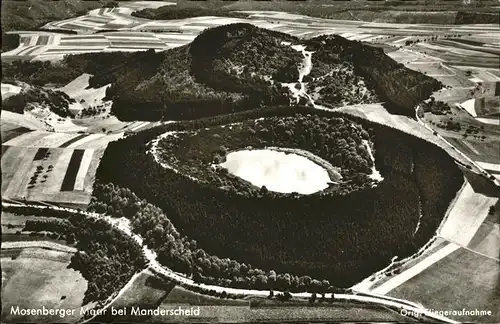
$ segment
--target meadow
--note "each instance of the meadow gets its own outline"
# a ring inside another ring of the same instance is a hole
[[[391,292],[390,295],[420,302],[425,306],[431,307],[436,310],[460,310],[464,308],[468,310],[492,310],[492,316],[448,316],[458,321],[469,322],[495,323],[500,315],[500,299],[498,295],[498,260],[493,260],[465,249],[461,248],[444,258]]]
[[[39,322],[56,322],[62,319],[57,316],[41,316],[27,317],[11,314],[11,307],[30,308],[40,308],[44,306],[48,308],[55,308],[76,309],[75,316],[64,317],[64,321],[78,321],[84,294],[87,288],[87,282],[78,271],[67,268],[72,254],[36,248],[23,249],[12,257],[4,256],[4,251],[2,247],[2,322],[34,321]]]

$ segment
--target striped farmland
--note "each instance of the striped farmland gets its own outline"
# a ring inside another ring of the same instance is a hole
[[[81,150],[75,149],[73,152],[64,177],[61,187],[61,191],[70,191],[74,190],[75,183],[77,176],[81,163],[85,150]]]

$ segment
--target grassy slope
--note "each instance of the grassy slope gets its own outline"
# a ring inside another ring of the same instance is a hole
[[[364,305],[357,305],[341,303],[317,303],[315,308],[308,305],[306,300],[295,300],[284,303],[274,300],[255,298],[241,300],[226,299],[203,295],[165,282],[145,271],[137,277],[127,291],[111,305],[116,308],[135,307],[147,308],[153,305],[159,305],[160,309],[174,309],[180,305],[187,309],[191,307],[201,306],[200,319],[224,322],[244,322],[252,320],[258,321],[271,320],[280,320],[287,318],[294,320],[320,319],[351,320],[396,321],[407,321],[405,318],[392,311],[376,307],[368,307]],[[152,318],[142,317],[136,320],[158,323],[163,322],[174,322],[176,317],[157,316]],[[112,322],[134,321],[132,316],[114,316]],[[112,319],[102,317],[97,320],[105,320]]]
[[[498,294],[499,285],[498,274],[498,261],[493,260],[461,248],[444,258],[391,292],[390,295],[411,300],[422,302],[426,307],[441,311],[450,310],[475,310],[492,310],[492,316],[449,316],[453,319],[466,322],[491,323],[496,323],[500,315],[500,298]]]

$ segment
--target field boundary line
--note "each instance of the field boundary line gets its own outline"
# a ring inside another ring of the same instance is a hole
[[[480,252],[474,250],[466,246],[462,246],[460,247],[471,252],[478,255],[482,256],[500,263],[500,259],[490,256]],[[451,242],[460,245],[460,244],[455,242],[449,241]]]
[[[79,169],[77,173],[73,190],[84,190],[84,182],[91,163],[94,155],[94,149],[86,149],[84,152],[81,160]]]
[[[373,290],[374,293],[381,294],[386,294],[419,274],[437,262],[459,249],[461,246],[457,244],[450,242],[449,244],[435,252],[412,267],[393,277],[384,283]]]
[[[31,241],[14,241],[2,242],[1,250],[17,249],[38,248],[46,249],[64,252],[71,253],[76,253],[78,249],[65,245],[49,241],[40,241],[35,240]]]

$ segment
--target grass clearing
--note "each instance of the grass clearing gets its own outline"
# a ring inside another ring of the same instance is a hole
[[[81,159],[81,162],[77,173],[76,176],[74,184],[74,189],[72,190],[83,190],[84,188],[84,182],[89,168],[93,158],[94,150],[92,149],[89,149],[85,150]]]
[[[497,140],[486,142],[477,141],[452,137],[446,137],[446,139],[472,159],[478,161],[489,163],[499,163],[500,159],[500,140]]]
[[[10,147],[4,153],[2,157],[2,196],[21,200],[25,196],[28,200],[51,201],[57,203],[68,203],[80,208],[89,202],[96,171],[105,148],[82,150],[78,150],[84,163],[79,162],[77,167],[73,168],[70,164],[74,149],[68,148],[54,148],[46,149],[23,147]],[[31,177],[35,175],[37,166],[43,167],[38,174],[35,183],[29,184]],[[71,175],[72,179],[68,178],[64,181],[66,174]],[[42,152],[36,157],[41,159],[33,161],[38,152]],[[61,191],[64,183],[66,191]]]
[[[471,241],[468,247],[476,252],[483,254],[492,258],[498,259],[500,256],[499,250],[500,242],[500,230],[498,224],[495,224],[486,220],[480,227],[477,232],[475,236]]]
[[[12,147],[2,156],[2,196],[7,197],[13,197],[17,196],[19,191],[26,188],[29,176],[28,175],[33,168],[33,159],[38,149],[34,148]]]
[[[88,136],[87,134],[81,134],[77,136],[76,136],[60,145],[59,147],[61,148],[65,148],[74,143]]]
[[[154,308],[158,307],[166,296],[171,290],[175,284],[159,278],[147,270],[145,270],[137,276],[127,290],[116,299],[110,306],[118,309],[127,308],[128,310],[127,315],[121,316],[110,316],[109,313],[96,319],[96,320],[110,322],[144,322],[146,318],[144,317],[130,315],[131,307],[140,307],[144,309]]]
[[[30,248],[22,251],[16,259],[2,257],[1,261],[2,267],[2,322],[57,322],[62,320],[57,316],[23,316],[10,314],[11,307],[30,308],[57,308],[76,309],[75,316],[65,317],[63,322],[75,322],[79,317],[79,312],[87,286],[87,282],[79,272],[67,268],[71,254],[61,252]]]
[[[490,97],[484,98],[486,97],[476,99],[474,103],[474,108],[477,113],[478,116],[500,116],[500,96],[495,96],[497,97]]]
[[[173,283],[166,283],[161,279],[153,275],[153,274],[146,270],[142,272],[139,276],[137,276],[132,284],[112,305],[117,308],[144,305],[152,306],[155,305],[159,305],[162,301],[170,292],[174,285]]]
[[[56,148],[70,140],[74,138],[79,136],[79,134],[73,133],[48,133],[50,134],[46,136],[41,139],[30,144],[26,144],[27,146],[42,147]]]
[[[380,307],[371,307],[366,305],[339,303],[334,304],[326,304],[319,306],[287,306],[276,304],[273,306],[257,307],[239,306],[200,306],[200,316],[191,316],[187,322],[217,322],[234,323],[283,322],[314,322],[318,321],[331,322],[352,322],[412,322],[408,319],[397,313]],[[152,317],[150,322],[159,323],[172,323],[186,320],[185,318],[165,316]],[[162,305],[159,309],[175,309],[177,306],[169,305]]]
[[[32,147],[31,143],[32,144],[37,141],[49,135],[54,134],[54,133],[47,132],[43,131],[31,131],[33,132],[25,133],[10,140],[4,143],[5,145],[12,146],[21,147],[25,146],[28,147]]]

